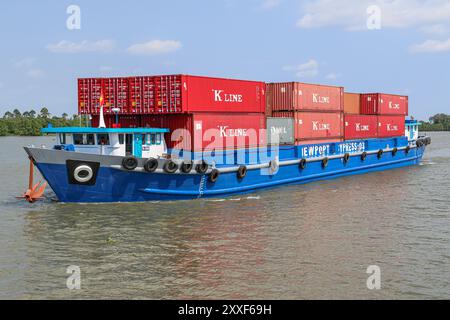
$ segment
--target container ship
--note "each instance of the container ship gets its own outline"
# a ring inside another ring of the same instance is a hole
[[[36,166],[60,202],[132,202],[194,199],[235,195],[290,184],[302,184],[315,181],[397,168],[419,164],[431,139],[420,135],[417,121],[407,119],[409,107],[408,97],[382,93],[348,93],[341,87],[318,85],[294,82],[274,83],[182,75],[164,75],[120,78],[84,78],[78,80],[78,110],[80,115],[89,120],[89,127],[43,128],[42,133],[57,135],[57,144],[51,148],[29,146],[24,148],[30,159],[30,171]],[[31,202],[42,196],[44,186],[34,186],[30,176],[30,188],[24,196]]]

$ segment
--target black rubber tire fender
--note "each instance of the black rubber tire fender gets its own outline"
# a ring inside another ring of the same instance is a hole
[[[207,171],[209,167],[207,163],[203,160],[201,163],[197,164],[195,168],[197,173],[201,174],[205,174]]]
[[[394,156],[395,157],[398,152],[398,148],[394,148],[392,151],[392,156]]]
[[[138,159],[135,157],[131,156],[129,157],[125,157],[122,161],[122,167],[127,170],[130,171],[132,171],[136,169],[138,165]]]
[[[145,163],[144,166],[144,170],[149,173],[152,173],[156,171],[158,167],[159,164],[157,159],[153,158],[149,158]]]
[[[329,157],[328,159],[327,157],[323,159],[322,162],[322,168],[324,168],[324,169],[328,166],[329,162]]]
[[[377,154],[378,159],[381,159],[384,153],[385,152],[381,149],[380,149]]]
[[[179,165],[174,162],[175,161],[169,160],[166,162],[165,163],[163,168],[166,173],[172,174],[176,172],[178,170],[179,166]]]
[[[346,153],[343,158],[344,162],[344,163],[348,163],[350,159],[350,154],[348,153]]]
[[[306,168],[307,164],[306,158],[305,160],[304,158],[302,159],[301,160],[299,164],[300,169],[304,170]]]
[[[239,180],[242,180],[246,177],[247,173],[247,167],[245,166],[240,166],[237,172],[237,176]]]
[[[216,169],[213,169],[210,174],[209,177],[209,181],[213,183],[214,183],[219,179],[220,175],[220,171]]]
[[[363,152],[361,155],[361,160],[364,161],[366,160],[368,154],[366,153],[368,152]]]
[[[186,174],[188,174],[192,171],[193,167],[194,167],[192,162],[190,161],[184,161],[181,165],[180,167],[180,171]]]

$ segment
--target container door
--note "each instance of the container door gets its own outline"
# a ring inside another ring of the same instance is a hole
[[[133,151],[133,155],[138,158],[142,158],[142,134],[135,134],[134,137]]]

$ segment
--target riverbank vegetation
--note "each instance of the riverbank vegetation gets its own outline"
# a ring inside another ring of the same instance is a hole
[[[82,118],[78,115],[69,116],[68,114],[64,113],[60,116],[54,116],[50,114],[47,108],[43,108],[38,112],[32,110],[21,113],[18,109],[6,112],[2,118],[0,118],[0,136],[37,136],[41,135],[40,129],[46,127],[50,124],[54,127],[61,127],[86,126],[86,119]],[[439,131],[450,131],[450,115],[444,114],[437,114],[429,118],[429,121],[420,121],[420,131],[424,132]]]
[[[0,136],[36,136],[41,135],[40,129],[47,127],[49,123],[54,127],[61,127],[80,126],[84,123],[78,115],[74,115],[70,117],[64,113],[60,117],[51,115],[47,108],[42,108],[39,113],[33,110],[21,113],[18,109],[6,112],[2,118],[0,118]]]
[[[444,114],[440,113],[442,114],[437,114],[431,117],[428,122],[421,121],[420,131],[424,132],[429,131],[427,132],[436,131],[450,131],[450,115]]]

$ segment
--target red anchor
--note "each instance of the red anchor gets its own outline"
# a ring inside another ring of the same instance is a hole
[[[41,181],[38,183],[34,185],[33,178],[34,180],[34,164],[32,158],[30,158],[30,164],[29,181],[29,185],[28,189],[24,194],[23,196],[19,197],[16,198],[20,199],[24,199],[28,201],[29,203],[33,203],[39,200],[43,200],[43,195],[45,191],[46,185],[47,187],[47,182],[41,184]]]

